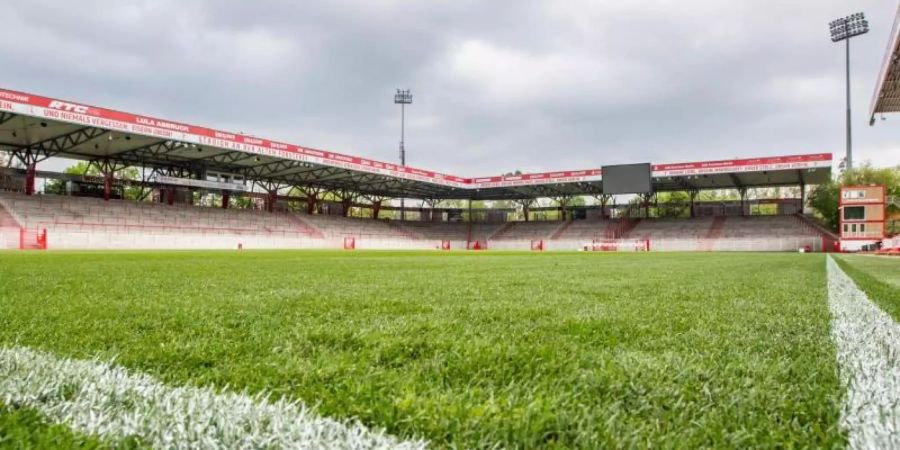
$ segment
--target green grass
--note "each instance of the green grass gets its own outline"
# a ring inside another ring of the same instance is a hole
[[[72,431],[65,425],[46,423],[43,418],[33,411],[21,408],[7,408],[0,401],[0,449],[62,449],[73,448],[99,450],[112,448],[123,449],[141,448],[139,443],[135,439],[119,443],[114,447],[93,437],[80,435]]]
[[[869,297],[896,320],[900,321],[900,258],[862,255],[839,255],[836,260],[841,267]]]
[[[205,385],[285,396],[317,405],[319,413],[340,418],[354,417],[403,437],[424,437],[438,447],[506,447],[539,448],[658,447],[666,448],[841,447],[846,440],[838,428],[840,390],[829,329],[824,263],[822,255],[782,254],[663,254],[314,252],[48,253],[0,253],[0,345],[27,345],[64,356],[114,358],[118,364],[152,374],[168,383]]]

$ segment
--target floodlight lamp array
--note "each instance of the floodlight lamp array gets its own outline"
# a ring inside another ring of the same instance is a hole
[[[394,104],[412,104],[413,97],[410,90],[404,90],[398,89],[394,99]]]
[[[837,42],[867,33],[869,30],[868,22],[865,18],[864,13],[856,13],[849,16],[835,20],[829,23],[832,42]]]

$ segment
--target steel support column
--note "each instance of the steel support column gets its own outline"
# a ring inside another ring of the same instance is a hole
[[[307,200],[306,198],[307,206],[307,213],[311,215],[315,213],[316,209],[317,201],[317,193],[311,190],[307,195]]]
[[[26,171],[25,190],[25,194],[30,196],[34,194],[35,190],[36,163],[32,162],[27,164]]]
[[[222,209],[227,209],[229,208],[230,198],[230,191],[226,190],[222,192]]]
[[[690,218],[694,218],[696,214],[695,213],[695,204],[696,198],[699,194],[699,190],[695,189],[693,189],[688,191],[690,202],[690,212],[689,214]]]
[[[741,210],[741,216],[745,216],[745,204],[747,196],[748,189],[744,187],[740,188],[739,187],[739,192],[741,200],[740,206]]]
[[[103,197],[104,201],[109,201],[111,195],[113,176],[111,172],[105,172],[104,175],[104,182]]]
[[[277,189],[273,190],[268,190],[265,199],[265,208],[267,212],[271,213],[275,211],[275,204],[277,200]]]
[[[800,188],[800,213],[803,214],[804,212],[806,201],[806,184],[802,182],[801,181]]]
[[[378,219],[382,203],[382,200],[376,200],[372,202],[372,218],[374,219]]]
[[[351,206],[352,208],[353,198],[349,196],[341,199],[342,211],[343,218],[344,217],[348,217],[350,212]]]

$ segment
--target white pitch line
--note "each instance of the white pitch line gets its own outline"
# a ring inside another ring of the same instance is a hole
[[[19,347],[0,349],[0,400],[7,405],[33,408],[53,422],[67,425],[76,431],[115,442],[131,435],[156,449],[218,449],[223,448],[246,449],[269,448],[310,449],[424,449],[427,442],[410,440],[404,441],[367,428],[357,422],[342,422],[317,416],[302,404],[283,400],[270,402],[261,397],[232,393],[218,393],[208,388],[167,386],[147,375],[136,373],[104,362],[59,358],[47,353]]]
[[[828,302],[833,316],[832,336],[836,344],[840,378],[846,389],[846,395],[842,404],[841,425],[848,434],[849,447],[853,449],[900,449],[900,325],[870,300],[829,256],[827,260]]]

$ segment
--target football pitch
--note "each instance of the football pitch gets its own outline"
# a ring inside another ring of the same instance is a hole
[[[363,426],[405,442],[425,442],[432,448],[565,448],[660,447],[665,448],[842,447],[848,439],[840,424],[843,396],[829,311],[825,256],[818,254],[687,253],[667,254],[274,251],[253,252],[0,253],[0,348],[32,356],[7,358],[22,371],[27,358],[105,364],[151,379],[162,389],[245,395],[260,404],[284,400],[310,408],[315,416]],[[0,390],[0,446],[149,446],[147,436],[91,435],[8,393]]]

